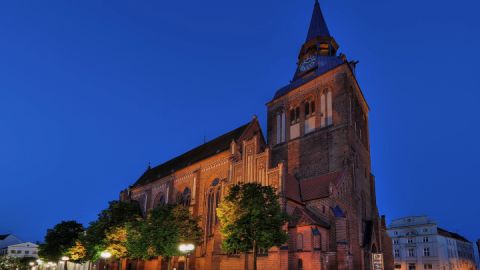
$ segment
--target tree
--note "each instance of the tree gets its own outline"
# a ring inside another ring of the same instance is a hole
[[[199,218],[193,217],[187,207],[180,205],[167,205],[160,206],[152,210],[144,222],[131,223],[128,228],[127,239],[127,247],[131,256],[138,259],[149,259],[155,257],[160,256],[167,260],[169,265],[168,268],[171,269],[170,260],[173,256],[181,255],[177,247],[183,242],[187,242],[197,244],[201,243],[202,231],[198,226]]]
[[[287,215],[283,212],[279,203],[279,198],[274,188],[253,183],[233,186],[216,211],[220,221],[223,238],[222,248],[227,252],[246,252],[253,251],[253,258],[254,270],[257,270],[257,254],[259,248],[266,249],[284,244],[287,240],[287,233],[282,229],[287,220]]]
[[[138,202],[134,201],[111,201],[108,208],[100,212],[96,221],[90,223],[85,235],[82,239],[82,244],[86,247],[87,251],[86,259],[94,261],[98,259],[101,251],[105,250],[107,246],[106,238],[108,233],[117,228],[125,228],[126,224],[142,219],[142,214]]]
[[[40,245],[39,250],[39,256],[44,259],[52,261],[56,261],[60,259],[63,255],[66,255],[68,251],[75,243],[78,238],[80,233],[84,231],[83,225],[75,221],[63,221],[56,225],[55,225],[53,229],[48,229],[45,238],[45,243]]]
[[[126,246],[127,236],[127,229],[124,227],[117,227],[112,229],[107,232],[105,241],[106,245],[106,250],[111,253],[113,257],[119,259],[126,258],[128,255],[128,251]]]
[[[81,240],[77,240],[73,246],[70,249],[69,248],[67,253],[71,261],[72,260],[74,262],[84,262],[87,255],[87,250],[83,244],[82,244]]]

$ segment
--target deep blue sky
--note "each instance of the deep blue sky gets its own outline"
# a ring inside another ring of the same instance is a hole
[[[148,0],[18,1],[0,2],[0,202],[0,233],[13,233],[28,241],[42,240],[46,229],[64,219],[74,219],[85,223],[94,220],[98,211],[106,207],[108,201],[118,198],[119,191],[133,183],[151,162],[156,165],[203,142],[204,136],[211,139],[250,120],[256,113],[265,124],[265,104],[278,88],[288,83],[294,73],[297,53],[305,38],[314,0],[293,1],[253,0],[168,1]],[[480,237],[479,175],[480,131],[478,116],[480,45],[479,0],[441,1],[323,0],[321,4],[330,30],[349,59],[359,60],[358,78],[370,106],[373,171],[376,175],[379,209],[391,219],[407,215],[428,214],[446,228],[475,239]]]

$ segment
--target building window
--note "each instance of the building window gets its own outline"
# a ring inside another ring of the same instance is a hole
[[[433,269],[433,265],[431,264],[424,264],[424,269]]]
[[[400,257],[400,250],[399,249],[395,249],[394,254],[395,252],[395,257]]]
[[[155,198],[154,203],[154,208],[156,207],[165,205],[165,197],[163,193],[159,193]]]
[[[412,238],[408,238],[408,244],[410,244],[414,243],[414,239]]]
[[[321,250],[321,236],[318,232],[318,234],[314,234],[313,238],[314,240],[314,245],[313,243],[314,250]]]
[[[395,230],[394,235],[398,235],[398,232],[396,231]]]
[[[425,257],[429,257],[430,255],[430,248],[426,247],[428,248],[424,248],[424,255]]]
[[[411,257],[415,257],[415,249],[413,248],[409,248],[408,251],[408,256]]]
[[[401,264],[395,264],[395,269],[401,269],[401,267],[402,269]]]
[[[396,238],[393,242],[395,243],[393,244],[399,244],[399,240],[397,239]]]
[[[29,251],[25,251],[25,254],[29,254]]]
[[[286,126],[285,128],[286,119],[285,112],[282,110],[276,114],[276,122],[277,140],[277,144],[285,142],[286,134],[285,136]]]
[[[291,125],[297,124],[300,120],[300,107],[297,107],[290,110],[290,119]]]
[[[303,263],[302,259],[298,259],[297,268],[297,270],[303,270]]]
[[[315,102],[313,101],[308,101],[306,102],[305,103],[305,118],[310,118],[308,117],[314,116],[315,112]]]
[[[429,238],[428,237],[424,237],[423,240],[424,243],[428,243],[429,242]]]
[[[416,270],[416,265],[414,264],[409,264],[408,266],[408,270]]]
[[[216,179],[212,182],[210,190],[207,196],[207,209],[206,232],[207,236],[209,236],[213,235],[214,231],[214,226],[218,223],[218,219],[216,214],[216,210],[220,202],[221,190],[221,186],[219,186],[220,180]]]
[[[332,92],[330,91],[324,91],[321,96],[320,98],[320,102],[321,122],[321,127],[323,127],[328,126],[333,124],[333,113],[332,96]]]
[[[297,236],[297,251],[303,251],[303,234],[299,233]]]

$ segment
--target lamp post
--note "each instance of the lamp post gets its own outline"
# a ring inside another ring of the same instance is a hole
[[[64,265],[64,270],[67,270],[67,262],[68,262],[70,258],[66,256],[62,256],[61,259],[63,261]]]
[[[179,246],[179,250],[183,253],[185,254],[186,262],[186,268],[187,270],[189,269],[188,260],[189,257],[191,252],[195,249],[195,246],[192,244],[180,244]]]
[[[108,259],[112,257],[112,254],[111,253],[107,251],[103,251],[103,253],[102,251],[100,255],[104,260],[104,270],[106,267],[106,265],[105,265]]]

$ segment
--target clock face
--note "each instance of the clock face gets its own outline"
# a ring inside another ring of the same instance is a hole
[[[304,59],[299,68],[302,72],[309,70],[313,68],[317,65],[317,60],[316,56],[310,56],[305,59]]]

